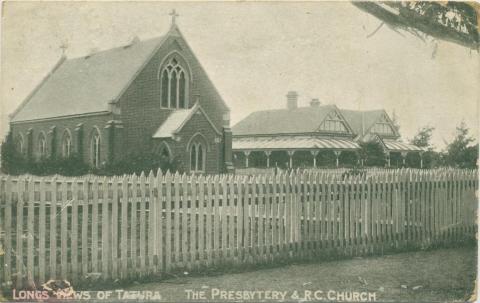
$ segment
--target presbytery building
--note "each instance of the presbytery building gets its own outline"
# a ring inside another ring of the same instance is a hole
[[[400,135],[392,120],[384,110],[358,111],[341,109],[334,105],[322,105],[318,99],[313,99],[308,107],[298,107],[298,94],[292,91],[287,94],[286,108],[281,109],[267,110],[254,112],[232,127],[234,160],[235,166],[240,168],[249,167],[268,167],[279,166],[284,168],[351,165],[361,165],[363,161],[358,153],[360,149],[359,143],[364,142],[375,141],[381,144],[384,153],[386,166],[391,166],[391,156],[396,156],[400,161],[399,165],[405,165],[405,159],[408,153],[416,153],[419,157],[420,166],[422,166],[422,149],[413,145],[405,143],[400,140]]]
[[[229,108],[216,89],[175,23],[174,13],[171,28],[164,36],[143,41],[137,38],[127,45],[70,59],[62,57],[56,65],[10,117],[10,126],[18,151],[31,160],[53,157],[69,157],[74,154],[92,167],[100,168],[107,163],[121,159],[131,154],[153,150],[160,157],[179,160],[184,170],[190,172],[218,173],[232,170],[231,149],[232,134],[229,125]]]

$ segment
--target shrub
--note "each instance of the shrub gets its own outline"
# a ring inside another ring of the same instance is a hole
[[[16,175],[25,173],[28,167],[25,159],[22,154],[21,154],[16,151],[15,145],[11,131],[10,131],[1,145],[1,171],[7,174]]]
[[[159,168],[164,172],[168,170],[175,173],[177,171],[181,173],[184,171],[181,161],[176,158],[170,160],[166,157],[153,152],[149,152],[147,153],[136,153],[130,154],[121,160],[106,164],[105,167],[93,171],[93,173],[103,175],[111,175],[134,174],[139,174],[143,172],[147,173],[151,171],[156,172]]]

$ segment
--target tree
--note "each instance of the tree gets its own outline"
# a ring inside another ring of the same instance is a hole
[[[474,2],[464,2],[448,1],[444,2],[422,1],[387,1],[383,2],[369,1],[353,1],[352,4],[364,11],[376,17],[382,21],[380,25],[370,36],[376,32],[385,24],[395,31],[401,29],[410,33],[423,40],[427,35],[434,38],[453,42],[475,50],[479,50],[479,38],[477,18],[477,14],[480,10],[480,5]]]
[[[359,144],[360,146],[360,150],[359,154],[361,159],[364,159],[364,165],[367,166],[385,166],[385,156],[384,151],[382,147],[379,142],[373,141],[369,141],[371,142],[363,142]]]
[[[410,143],[418,147],[425,148],[429,150],[433,150],[433,147],[432,147],[430,142],[432,137],[433,132],[435,128],[430,126],[425,126],[418,130],[418,131],[414,138],[410,140]]]
[[[441,164],[441,158],[439,153],[435,152],[431,142],[432,135],[435,128],[430,126],[425,126],[418,130],[416,135],[410,141],[411,144],[425,149],[425,151],[422,156],[423,158],[423,168],[431,168],[437,166]],[[420,155],[415,153],[410,153],[407,157],[406,162],[409,167],[420,167]]]
[[[469,136],[469,130],[466,124],[462,121],[456,129],[456,136],[452,142],[447,146],[445,154],[445,164],[449,166],[463,168],[472,168],[476,167],[478,156],[478,144],[471,145],[475,140]]]

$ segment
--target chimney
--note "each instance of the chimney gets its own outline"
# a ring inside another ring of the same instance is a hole
[[[315,98],[310,101],[310,106],[313,107],[319,107],[321,103],[320,103],[319,99]]]
[[[289,110],[296,109],[298,105],[298,93],[295,91],[289,91],[286,96],[287,96],[287,107]]]

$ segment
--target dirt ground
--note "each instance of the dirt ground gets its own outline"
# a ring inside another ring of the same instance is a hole
[[[272,295],[286,294],[284,301],[306,301],[315,300],[315,293],[318,300],[325,301],[335,298],[339,301],[346,300],[355,292],[360,294],[364,292],[375,293],[369,297],[371,301],[375,300],[381,302],[447,302],[468,300],[472,294],[476,277],[476,247],[467,247],[395,254],[378,257],[361,258],[312,264],[300,264],[235,274],[228,274],[213,276],[200,276],[190,277],[186,272],[182,278],[174,278],[160,282],[134,285],[125,290],[159,291],[163,301],[172,301],[183,302],[187,300],[187,290],[195,290],[197,296],[204,292],[205,301],[225,301],[225,296],[230,296],[228,301],[272,301]],[[247,293],[237,291],[256,291],[264,291],[250,297]],[[311,294],[305,298],[305,293]],[[367,298],[366,295],[358,298]]]

